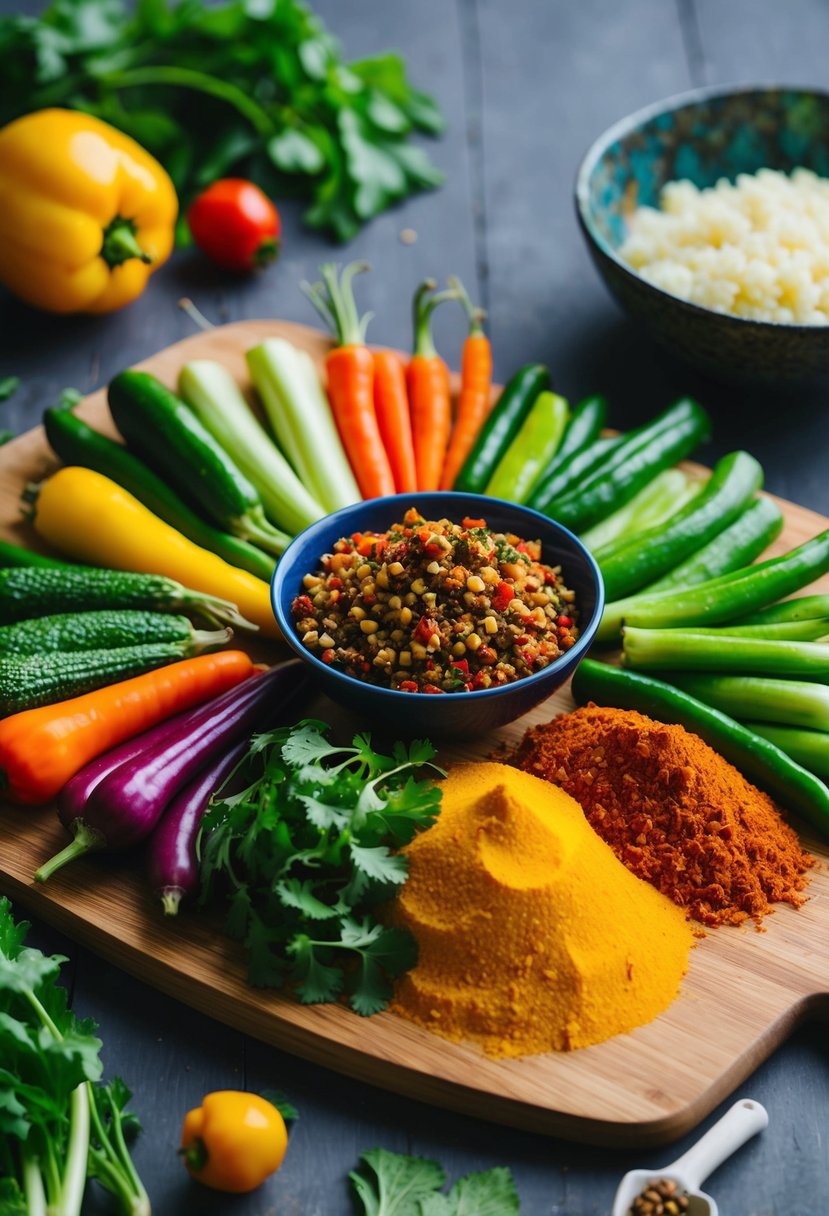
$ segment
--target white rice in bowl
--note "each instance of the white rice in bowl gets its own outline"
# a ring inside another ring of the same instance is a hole
[[[700,189],[688,180],[669,182],[660,194],[660,209],[639,206],[628,219],[628,234],[617,254],[650,283],[669,293],[712,310],[760,321],[804,325],[829,325],[829,181],[802,167],[789,174],[763,168],[754,175],[741,174],[734,184],[722,178],[714,187]]]

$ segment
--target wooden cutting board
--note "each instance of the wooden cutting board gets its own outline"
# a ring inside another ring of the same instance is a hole
[[[165,920],[147,892],[139,858],[89,858],[73,864],[42,887],[32,882],[33,871],[67,839],[52,810],[0,806],[0,890],[19,905],[163,992],[257,1038],[338,1071],[424,1101],[518,1127],[598,1144],[643,1146],[667,1142],[688,1131],[732,1091],[805,1017],[824,1016],[829,1008],[829,849],[806,839],[820,859],[809,886],[809,900],[799,912],[782,905],[767,921],[765,933],[748,927],[714,929],[693,950],[679,999],[651,1024],[587,1049],[507,1061],[488,1060],[476,1047],[452,1044],[388,1013],[365,1020],[337,1006],[304,1007],[274,992],[248,988],[239,947],[221,937],[203,915],[184,911],[176,920]],[[218,358],[246,385],[244,350],[267,335],[283,335],[321,359],[328,346],[323,334],[289,323],[250,321],[195,335],[140,364],[173,386],[180,365],[196,357]],[[0,449],[0,535],[33,548],[38,543],[32,528],[20,519],[19,491],[55,466],[39,427]],[[483,757],[501,742],[516,742],[527,727],[573,706],[568,690],[562,690],[523,719],[477,743],[452,749],[452,757]],[[784,502],[786,528],[773,550],[781,552],[828,526],[825,518]],[[343,731],[363,725],[321,697],[311,711]],[[110,430],[103,391],[87,397],[79,412],[100,428]],[[815,587],[829,591],[829,577]],[[274,646],[273,662],[283,653]]]

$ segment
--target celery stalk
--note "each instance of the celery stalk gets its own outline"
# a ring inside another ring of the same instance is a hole
[[[593,552],[618,540],[664,521],[686,504],[701,488],[704,482],[692,482],[679,468],[669,468],[661,472],[649,482],[626,504],[581,534],[580,539]]]
[[[221,364],[208,360],[195,360],[184,366],[179,377],[179,392],[207,429],[224,448],[258,491],[266,512],[275,524],[293,535],[324,516],[325,511],[296,474],[256,418],[232,375]]]
[[[323,391],[317,370],[309,355],[282,338],[270,338],[247,352],[247,362],[250,374],[277,439],[299,475],[327,510],[335,511],[361,500],[361,494],[341,442],[330,406]]]

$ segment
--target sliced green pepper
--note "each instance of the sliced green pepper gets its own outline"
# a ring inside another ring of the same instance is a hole
[[[541,473],[538,479],[539,483],[550,478],[577,453],[598,439],[606,422],[607,412],[607,401],[603,396],[595,395],[584,399],[575,406],[562,438],[560,446]]]
[[[540,510],[545,502],[568,492],[596,470],[605,464],[610,455],[623,442],[623,436],[600,436],[573,454],[551,473],[543,472],[531,490],[527,500],[527,505]]]
[[[499,463],[485,491],[487,495],[520,503],[524,502],[541,471],[559,447],[570,413],[568,400],[546,389],[536,399],[517,434]]]

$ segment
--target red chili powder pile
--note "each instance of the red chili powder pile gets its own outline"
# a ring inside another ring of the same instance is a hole
[[[783,820],[775,803],[707,744],[681,726],[661,724],[637,712],[588,705],[529,730],[508,762],[564,788],[581,805],[590,824],[633,873],[649,882],[703,925],[738,924],[752,917],[758,924],[776,900],[800,907],[813,858],[801,847],[796,834]]]

